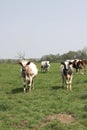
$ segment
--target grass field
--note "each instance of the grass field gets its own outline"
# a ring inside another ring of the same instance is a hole
[[[57,63],[51,63],[51,67],[49,72],[45,73],[41,73],[40,70],[40,64],[38,63],[37,65],[39,69],[39,72],[35,80],[35,89],[29,93],[23,93],[23,87],[21,78],[20,73],[20,66],[16,64],[0,64],[0,130],[87,130],[87,72],[85,75],[77,74],[74,70],[73,87],[72,92],[67,91],[65,87],[64,90],[61,86],[61,77],[60,73],[59,64]]]

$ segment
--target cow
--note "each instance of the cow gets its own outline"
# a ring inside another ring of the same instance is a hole
[[[85,73],[86,72],[87,60],[85,59],[82,60],[82,65],[83,73]]]
[[[82,68],[81,60],[79,59],[75,59],[73,62],[73,68],[77,69],[76,70],[76,72],[79,72]]]
[[[20,66],[21,64],[21,75],[23,79],[24,89],[24,93],[30,91],[32,90],[30,89],[34,89],[34,79],[38,73],[38,69],[36,65],[35,64],[35,63],[25,60],[21,60],[22,61],[19,61]]]
[[[50,61],[42,61],[41,64],[41,72],[45,72],[49,71],[50,65]]]
[[[87,71],[86,70],[87,60],[83,59],[85,60],[77,59],[73,59],[75,60],[65,60],[68,62],[72,62],[72,67],[77,71],[75,72],[80,72],[81,74],[85,74],[83,73]]]
[[[73,73],[72,62],[64,61],[66,62],[61,62],[61,67],[60,65],[61,69],[62,80],[62,84],[63,88],[65,83],[67,87],[67,90],[71,91],[72,89],[72,85]]]
[[[77,69],[76,70],[76,72],[81,72],[79,73],[84,74],[86,71],[87,60],[83,59],[84,60],[79,59],[75,59],[72,63],[73,68]]]

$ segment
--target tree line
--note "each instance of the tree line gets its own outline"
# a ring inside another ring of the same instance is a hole
[[[59,62],[64,61],[68,59],[87,59],[87,47],[85,47],[81,50],[75,51],[70,51],[61,55],[59,54],[54,55],[54,54],[45,55],[38,59],[39,58],[29,58],[28,60],[36,62],[40,62],[44,60],[49,60],[51,62]],[[24,56],[21,52],[17,59],[0,59],[0,63],[19,63],[17,62],[21,59],[26,59],[25,56],[25,54]]]
[[[59,62],[64,61],[68,59],[87,59],[87,47],[83,48],[82,50],[74,51],[70,51],[67,53],[60,55],[61,54],[53,55],[53,54],[42,56],[41,60],[40,58],[41,62],[43,60],[48,60],[52,62]]]

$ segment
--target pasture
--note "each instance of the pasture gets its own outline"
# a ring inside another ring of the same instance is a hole
[[[74,71],[72,92],[67,91],[65,87],[64,90],[61,85],[61,83],[60,64],[56,63],[51,63],[51,66],[49,72],[45,73],[41,73],[40,67],[40,63],[37,63],[38,68],[39,72],[36,78],[35,79],[35,89],[33,90],[29,93],[24,93],[23,91],[23,87],[22,80],[20,74],[20,66],[16,64],[0,64],[0,130],[87,130],[87,73],[83,75],[79,74]]]

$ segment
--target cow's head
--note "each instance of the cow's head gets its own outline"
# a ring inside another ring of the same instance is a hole
[[[30,64],[30,61],[20,61],[19,64],[23,67],[25,67]]]
[[[26,67],[30,64],[30,61],[20,61],[19,64],[21,65],[22,69],[22,71],[26,71]]]

